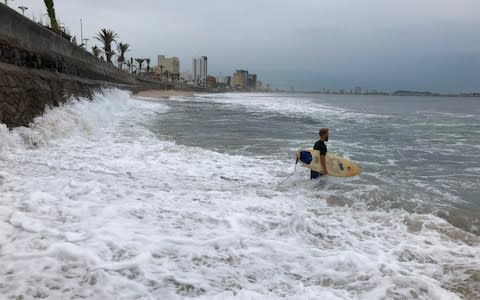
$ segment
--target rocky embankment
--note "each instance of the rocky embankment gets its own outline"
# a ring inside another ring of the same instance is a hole
[[[26,126],[32,121],[35,116],[40,115],[44,111],[46,106],[56,106],[64,102],[71,97],[84,97],[91,98],[93,92],[109,84],[107,83],[103,84],[94,80],[84,79],[74,76],[46,71],[28,69],[6,64],[0,63],[0,123],[4,123],[9,127]]]

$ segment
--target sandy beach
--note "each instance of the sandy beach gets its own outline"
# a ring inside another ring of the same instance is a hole
[[[134,95],[136,96],[152,98],[160,99],[164,99],[169,98],[175,96],[192,96],[199,93],[199,92],[188,91],[170,90],[145,90],[147,91],[142,91]]]

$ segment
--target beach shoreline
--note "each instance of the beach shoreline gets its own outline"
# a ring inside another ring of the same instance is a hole
[[[204,93],[204,92],[193,91],[171,90],[151,89],[149,90],[141,91],[137,93],[136,92],[133,96],[139,97],[143,97],[162,100],[163,99],[169,99],[169,98],[177,96],[182,97],[191,97],[195,95],[195,94]]]

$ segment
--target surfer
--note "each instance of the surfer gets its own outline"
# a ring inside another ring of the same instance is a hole
[[[318,172],[311,170],[311,179],[315,179],[319,177],[320,176],[327,176],[328,172],[326,164],[325,156],[327,153],[327,148],[325,144],[328,140],[329,136],[329,129],[327,128],[321,128],[319,131],[320,138],[314,145],[314,150],[316,150],[320,151],[320,162],[322,166],[323,172],[322,174]]]

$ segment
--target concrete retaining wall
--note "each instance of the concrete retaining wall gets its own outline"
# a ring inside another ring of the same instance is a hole
[[[134,84],[136,82],[134,77],[127,73],[116,68],[111,64],[104,61],[100,60],[81,47],[76,46],[72,43],[51,31],[25,17],[4,5],[0,5],[0,61],[13,64],[20,65],[26,61],[50,60],[55,61],[64,67],[57,71],[61,72],[64,71],[76,72],[78,74],[69,74],[94,79],[105,80],[109,81]],[[39,62],[37,65],[42,66]]]
[[[140,81],[126,72],[116,68],[111,64],[97,58],[81,47],[76,46],[67,40],[40,25],[35,23],[0,3],[0,123],[5,123],[8,127],[27,126],[32,122],[35,117],[43,113],[46,106],[55,106],[66,101],[70,97],[91,97],[95,91],[103,87],[115,86],[136,91],[149,88],[168,88],[165,84]]]
[[[44,112],[46,106],[57,106],[61,103],[65,102],[69,97],[82,97],[91,98],[94,92],[106,85],[98,81],[83,79],[74,76],[39,70],[33,70],[0,63],[0,123],[5,123],[8,127],[27,126],[37,116]]]

